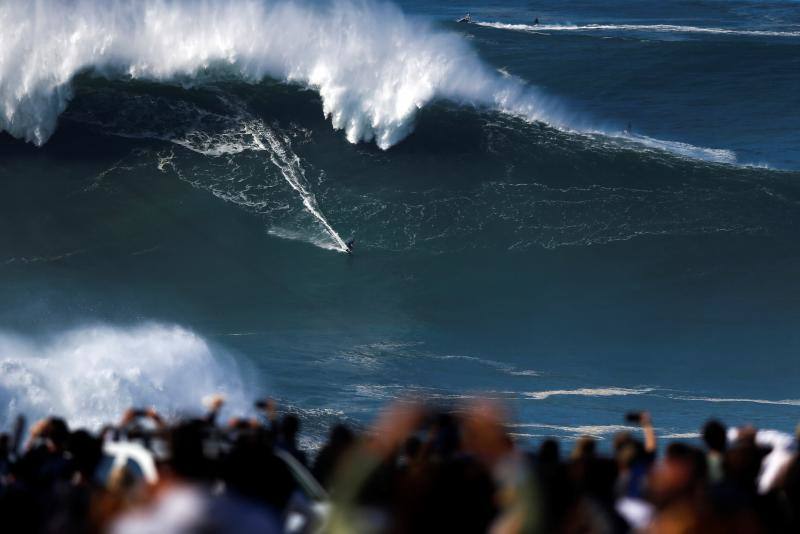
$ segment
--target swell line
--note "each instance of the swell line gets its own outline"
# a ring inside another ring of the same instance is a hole
[[[537,24],[533,25],[525,24],[511,24],[507,23],[475,21],[476,25],[498,29],[529,32],[552,31],[577,32],[600,31],[631,31],[669,33],[690,33],[747,36],[782,37],[787,38],[800,37],[800,31],[747,30],[740,30],[728,28],[704,27],[663,24]]]

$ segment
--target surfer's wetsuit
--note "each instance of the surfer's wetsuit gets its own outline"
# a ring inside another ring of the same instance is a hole
[[[353,248],[355,244],[355,239],[350,239],[345,243],[346,247],[346,253],[351,254],[353,250]]]

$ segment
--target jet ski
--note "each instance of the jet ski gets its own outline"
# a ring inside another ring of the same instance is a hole
[[[465,16],[457,20],[458,23],[471,23],[471,17],[469,13],[468,12]]]

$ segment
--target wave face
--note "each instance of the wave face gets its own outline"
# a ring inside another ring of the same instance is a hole
[[[315,7],[302,3],[249,0],[230,2],[219,0],[117,0],[109,2],[94,0],[10,0],[0,5],[0,23],[4,29],[0,38],[0,129],[41,146],[54,132],[59,114],[64,111],[72,95],[71,82],[77,74],[87,70],[102,76],[178,82],[188,84],[232,75],[254,83],[269,77],[297,83],[317,90],[323,101],[323,110],[335,128],[344,130],[350,142],[374,140],[381,148],[388,148],[409,134],[417,110],[435,98],[499,109],[528,119],[562,123],[553,111],[546,111],[539,97],[519,80],[502,76],[484,65],[468,45],[456,35],[437,32],[420,20],[408,18],[393,5],[344,0]]]
[[[116,421],[128,407],[154,406],[168,414],[183,409],[199,410],[202,397],[216,391],[223,393],[231,407],[241,413],[252,396],[234,364],[223,354],[211,348],[204,339],[186,329],[153,323],[130,328],[103,326],[77,328],[43,341],[0,332],[0,422],[6,428],[17,414],[22,413],[29,417],[41,417],[52,414],[63,415],[72,425],[96,428],[105,423]]]

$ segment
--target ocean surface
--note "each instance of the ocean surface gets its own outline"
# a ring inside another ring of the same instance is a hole
[[[607,436],[623,427],[626,410],[650,409],[661,436],[691,436],[708,417],[788,431],[800,420],[800,7],[797,1],[681,0],[425,2],[200,0],[5,0],[0,5],[0,419],[5,427],[16,414],[59,413],[90,427],[117,417],[126,406],[152,404],[177,414],[216,390],[226,392],[231,410],[248,413],[253,398],[270,395],[302,415],[311,446],[336,419],[363,426],[392,398],[424,397],[454,404],[479,395],[507,403],[517,438],[533,442],[543,437]],[[343,254],[345,240],[355,238],[354,254]],[[455,22],[469,11],[473,24]]]

